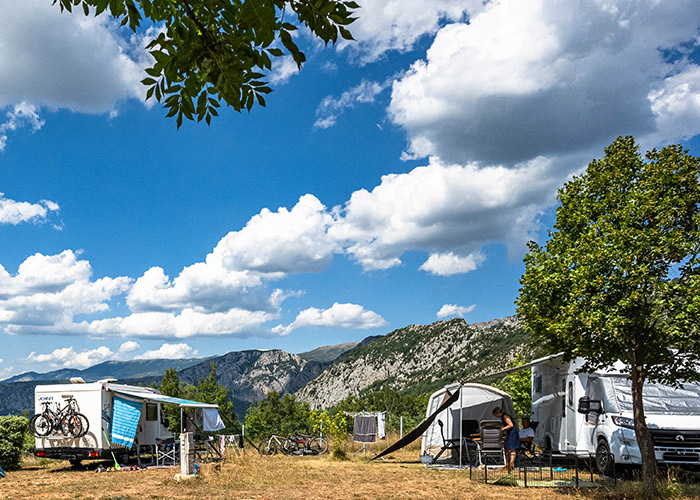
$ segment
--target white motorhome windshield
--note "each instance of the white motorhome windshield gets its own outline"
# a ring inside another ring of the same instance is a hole
[[[660,384],[646,382],[643,389],[644,411],[648,414],[664,414],[695,415],[700,414],[700,383],[687,383],[678,388]],[[632,404],[631,381],[626,377],[609,377],[614,389],[617,402],[621,411],[632,411]]]

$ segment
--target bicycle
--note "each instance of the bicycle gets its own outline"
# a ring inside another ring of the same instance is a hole
[[[30,428],[33,434],[37,437],[45,437],[49,435],[53,432],[59,432],[67,437],[78,438],[84,436],[87,432],[89,428],[89,422],[86,416],[77,411],[77,403],[73,397],[66,398],[66,405],[60,409],[60,403],[56,403],[57,411],[51,410],[51,402],[42,402],[44,408],[42,412],[33,416],[29,423]]]
[[[275,455],[279,449],[279,451],[286,455],[290,454],[295,447],[294,440],[280,435],[270,434],[270,437],[262,441],[259,445],[258,449],[261,455]]]
[[[325,453],[328,448],[328,443],[323,437],[314,437],[310,435],[299,433],[295,433],[293,438],[291,440],[293,444],[293,448],[291,449],[290,454],[301,455],[320,455]]]

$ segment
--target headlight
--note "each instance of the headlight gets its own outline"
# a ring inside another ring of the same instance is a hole
[[[624,417],[618,416],[612,416],[613,423],[618,426],[621,427],[627,428],[634,429],[634,420],[631,418]]]

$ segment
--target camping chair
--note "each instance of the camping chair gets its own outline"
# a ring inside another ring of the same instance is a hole
[[[481,439],[479,443],[479,454],[481,461],[484,466],[488,466],[487,457],[499,457],[504,466],[506,462],[505,452],[501,429],[502,425],[501,420],[482,420],[480,423],[480,435]]]
[[[179,462],[179,443],[176,442],[175,438],[161,439],[155,438],[156,444],[155,446],[156,450],[156,465],[160,466],[163,465],[177,465]]]
[[[460,442],[459,438],[455,439],[446,439],[444,433],[444,425],[442,420],[437,420],[438,424],[440,427],[441,435],[443,442],[443,446],[436,456],[433,458],[432,463],[436,463],[438,459],[444,452],[448,450],[452,451],[457,450],[459,453],[460,447]],[[463,437],[462,449],[463,457],[467,460],[463,463],[469,463],[469,453],[466,441]]]

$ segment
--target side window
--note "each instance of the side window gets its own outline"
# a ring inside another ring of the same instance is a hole
[[[562,380],[561,388],[562,387],[560,394],[559,392],[561,398],[562,416],[563,418],[566,417],[566,381]]]
[[[542,390],[542,375],[539,375],[535,377],[535,393],[539,394]]]
[[[574,393],[573,395],[574,390],[573,381],[569,381],[568,386],[568,405],[573,408],[574,400]]]
[[[146,407],[146,420],[149,421],[157,421],[158,411],[157,404],[154,404],[148,403]]]

